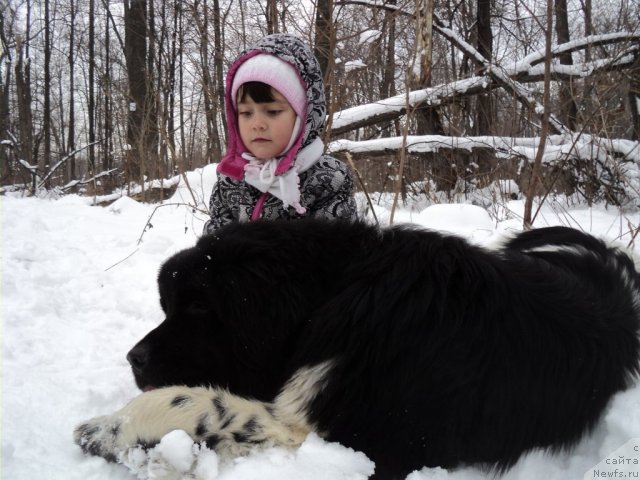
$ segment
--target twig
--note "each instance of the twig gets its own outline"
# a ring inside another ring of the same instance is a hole
[[[108,271],[113,268],[126,261],[127,260],[136,253],[139,249],[140,248],[136,248],[133,252],[123,259],[112,265],[106,269],[105,268],[105,272]]]
[[[377,225],[379,225],[379,221],[376,214],[373,204],[365,184],[357,168],[356,167],[350,152],[346,152],[346,156],[351,168],[354,172],[362,190],[364,194],[370,209]]]
[[[157,210],[163,207],[170,206],[185,206],[195,211],[199,211],[203,213],[209,213],[200,209],[196,206],[184,203],[167,203],[165,204],[157,205],[154,209],[149,217],[146,222],[142,232],[137,241],[137,245],[141,244],[144,235],[148,229],[149,226],[152,226],[151,221]]]

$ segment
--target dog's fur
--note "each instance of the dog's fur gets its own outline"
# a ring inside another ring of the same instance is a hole
[[[159,275],[160,298],[167,319],[133,348],[128,356],[139,388],[148,390],[116,414],[91,420],[76,429],[76,440],[85,451],[111,459],[134,444],[153,445],[167,432],[179,428],[221,452],[237,455],[257,446],[298,446],[310,431],[366,453],[376,464],[377,478],[394,478],[425,466],[476,464],[502,470],[514,464],[523,452],[539,447],[555,451],[572,446],[595,425],[614,393],[626,388],[639,372],[640,278],[627,254],[576,230],[559,227],[524,232],[491,252],[456,237],[404,226],[381,230],[362,223],[306,221],[231,224],[166,261]]]

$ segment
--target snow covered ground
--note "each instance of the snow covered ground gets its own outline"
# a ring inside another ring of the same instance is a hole
[[[5,197],[0,197],[2,238],[1,305],[2,373],[2,447],[1,478],[9,480],[125,480],[157,478],[161,470],[139,465],[149,458],[134,451],[129,459],[130,468],[83,455],[72,440],[72,430],[80,421],[114,411],[138,393],[124,356],[131,346],[163,319],[157,299],[155,277],[161,262],[178,250],[192,245],[201,231],[205,216],[184,206],[171,205],[158,208],[151,219],[152,228],[144,228],[155,207],[124,198],[107,207],[91,207],[89,198],[70,196],[57,199]],[[230,463],[220,463],[212,451],[191,452],[192,445],[179,435],[172,435],[151,456],[172,458],[174,464],[195,460],[198,475],[173,477],[232,480],[246,479],[311,480],[367,479],[374,467],[364,455],[312,435],[298,451],[271,450],[257,453]],[[502,478],[512,480],[538,479],[555,480],[602,478],[640,478],[640,385],[616,397],[597,430],[569,453],[553,456],[538,452],[530,453]],[[514,201],[493,210],[491,217],[485,210],[469,205],[437,205],[425,209],[405,208],[396,213],[395,222],[412,222],[456,232],[484,244],[499,239],[505,231],[521,229],[522,202]],[[630,227],[640,224],[640,213],[622,215],[615,209],[575,207],[569,210],[546,205],[535,225],[558,224],[577,226],[598,235],[628,243]],[[472,480],[486,477],[473,467],[456,470],[426,469],[410,474],[407,480]],[[190,175],[190,182],[201,199],[208,197],[214,176],[212,166]],[[167,204],[191,200],[183,187]],[[378,219],[389,219],[388,207],[376,207]]]

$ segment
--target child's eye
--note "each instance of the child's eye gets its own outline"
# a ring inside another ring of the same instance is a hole
[[[244,117],[247,118],[251,116],[251,112],[249,111],[241,111],[237,113],[240,117]]]
[[[284,110],[269,110],[268,113],[271,116],[276,116],[280,114]]]

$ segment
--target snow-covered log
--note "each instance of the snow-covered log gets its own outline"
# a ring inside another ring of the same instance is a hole
[[[539,143],[539,137],[518,138],[495,136],[462,137],[431,135],[408,136],[406,140],[406,152],[417,155],[435,153],[446,150],[459,150],[469,152],[476,150],[491,150],[497,158],[519,158],[531,161],[535,156]],[[640,164],[640,142],[628,140],[613,140],[584,134],[579,136],[567,135],[552,135],[548,137],[543,159],[544,163],[553,164],[568,158],[584,159],[605,158],[609,156],[624,161],[634,162]],[[355,157],[371,157],[396,154],[404,146],[403,137],[393,137],[363,141],[337,140],[329,143],[329,151],[334,154],[348,152]]]

